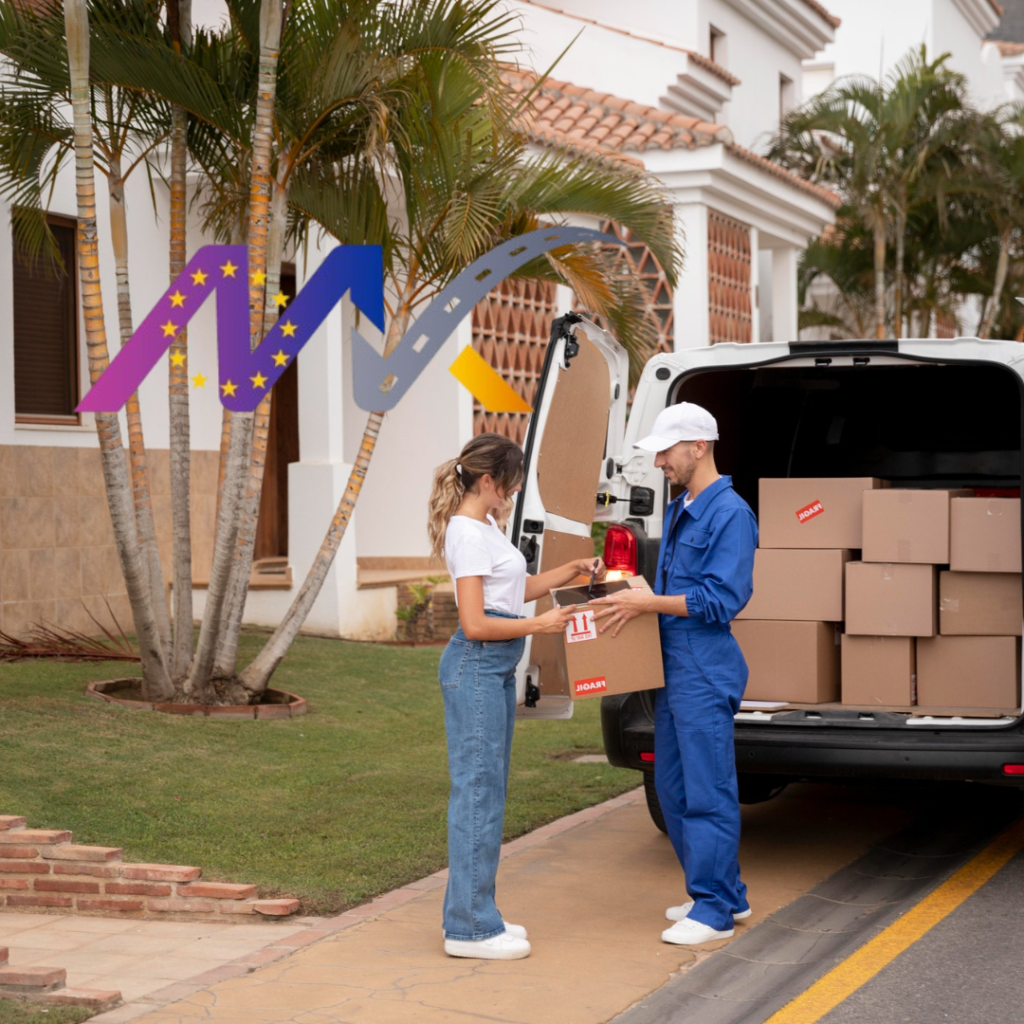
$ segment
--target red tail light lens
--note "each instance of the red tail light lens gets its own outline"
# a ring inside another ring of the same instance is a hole
[[[655,754],[652,752],[641,752],[639,756],[640,760],[644,762],[654,762],[655,758]]]
[[[637,575],[637,544],[635,535],[627,527],[619,525],[611,525],[606,534],[604,552],[604,560],[608,570],[619,572],[631,576]]]
[[[1024,776],[1024,764],[1007,764],[1003,766],[1003,774],[1009,776]]]

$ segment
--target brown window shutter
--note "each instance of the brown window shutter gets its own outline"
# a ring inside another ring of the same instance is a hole
[[[15,414],[19,417],[78,421],[74,410],[79,400],[76,265],[76,230],[71,222],[52,220],[51,225],[65,269],[47,268],[41,259],[30,260],[15,238],[14,244],[13,279],[14,352],[15,372]]]

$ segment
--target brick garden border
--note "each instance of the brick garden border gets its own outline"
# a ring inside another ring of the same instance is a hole
[[[142,710],[187,716],[198,716],[214,718],[252,720],[279,719],[297,717],[307,712],[307,700],[289,692],[268,687],[264,694],[265,701],[257,705],[204,705],[146,701],[137,696],[124,696],[131,693],[139,694],[141,681],[137,676],[89,683],[86,690],[87,696],[115,705],[135,710]]]

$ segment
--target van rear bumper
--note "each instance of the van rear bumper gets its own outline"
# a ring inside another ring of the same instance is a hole
[[[1024,764],[1024,730],[1020,723],[1004,728],[933,729],[917,731],[917,727],[892,728],[755,724],[737,723],[735,731],[736,760],[739,772],[801,778],[893,778],[934,780],[999,782],[1024,785],[1024,776],[1009,778],[1002,772],[1005,764]],[[654,752],[651,692],[610,696],[602,699],[602,726],[607,754],[611,765],[650,771]]]

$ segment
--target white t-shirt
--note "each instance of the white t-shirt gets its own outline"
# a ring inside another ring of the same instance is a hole
[[[484,606],[486,610],[499,611],[518,616],[523,614],[527,570],[525,558],[509,541],[489,514],[486,523],[467,516],[455,515],[450,518],[445,537],[445,559],[449,574],[453,580],[469,576],[483,576]]]

